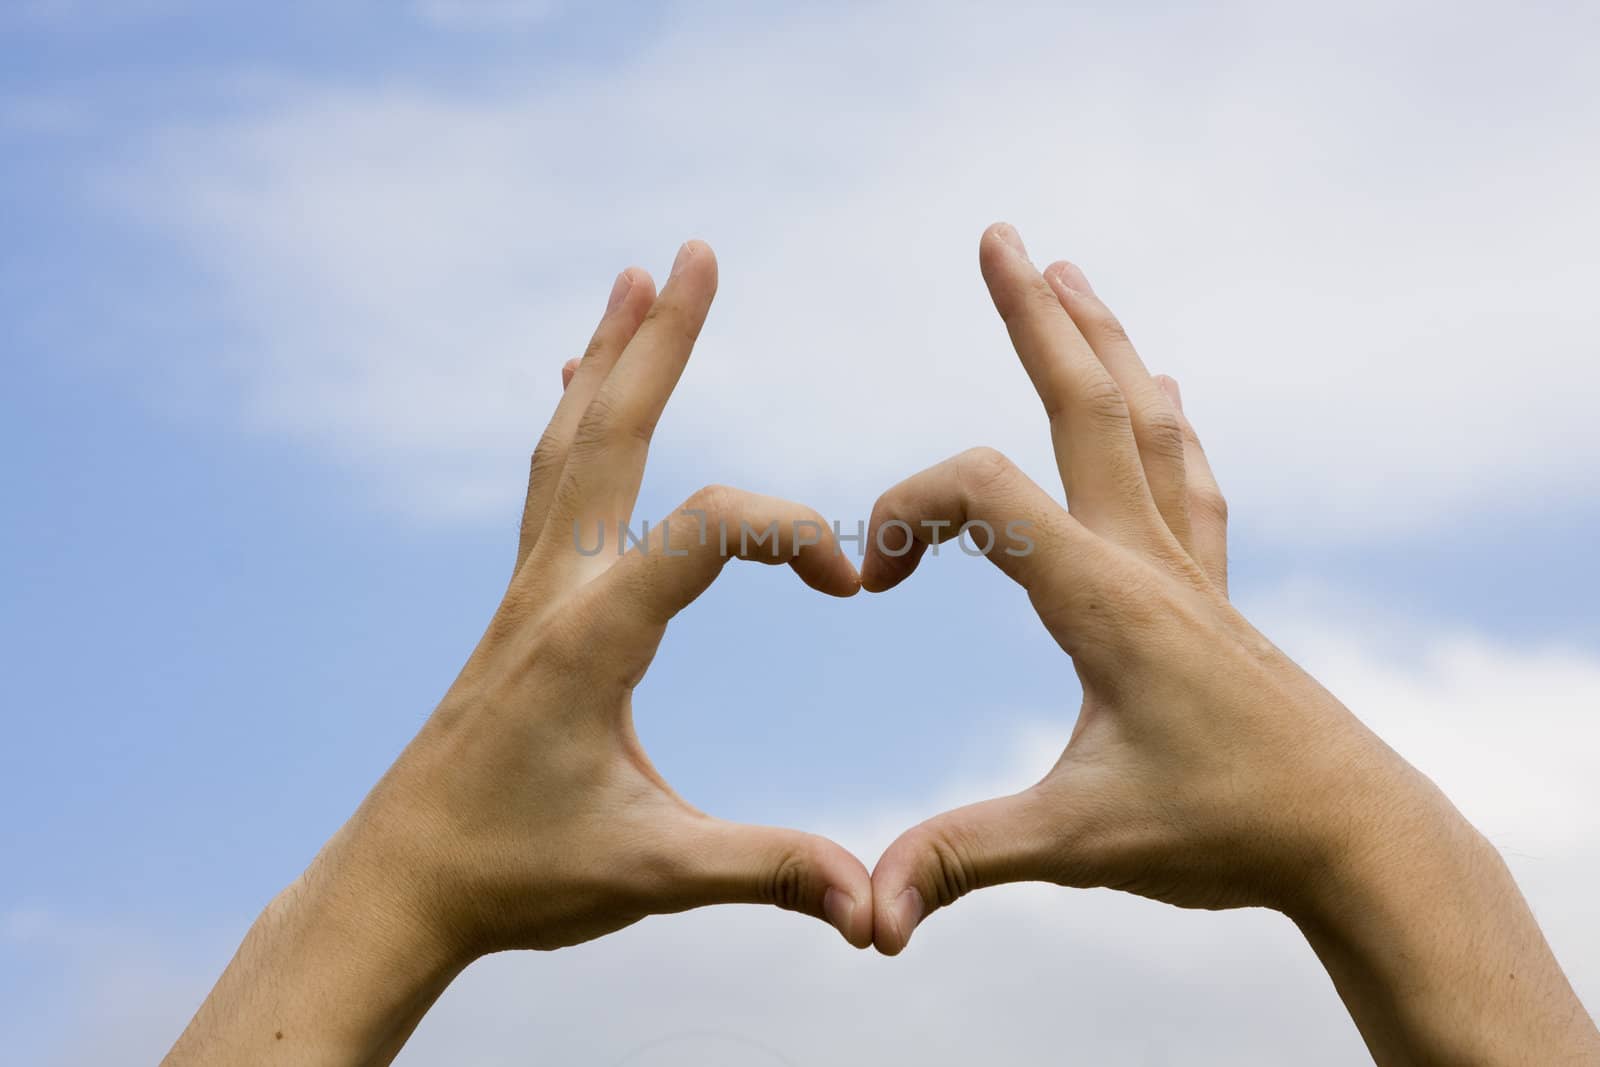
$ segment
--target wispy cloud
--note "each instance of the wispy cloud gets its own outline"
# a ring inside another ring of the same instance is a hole
[[[659,267],[685,235],[709,236],[724,256],[723,295],[664,431],[664,447],[709,476],[859,498],[968,443],[998,444],[1052,483],[1037,407],[986,302],[973,262],[977,232],[997,216],[1018,222],[1039,258],[1076,257],[1124,316],[1152,366],[1179,375],[1244,522],[1304,537],[1363,537],[1457,518],[1490,494],[1507,506],[1595,484],[1600,438],[1588,398],[1600,384],[1596,205],[1600,77],[1581,58],[1578,27],[1549,15],[1503,40],[1501,22],[1456,9],[1442,41],[1431,6],[1327,21],[1266,6],[1148,21],[1056,10],[1018,15],[888,7],[789,14],[780,26],[685,16],[658,45],[624,68],[580,70],[535,85],[510,74],[477,90],[313,87],[217,125],[151,137],[141,205],[223,279],[240,328],[241,403],[252,420],[371,472],[424,514],[508,505],[513,471],[557,392],[556,366],[581,346],[614,270],[633,260]],[[1480,62],[1491,50],[1504,77],[1485,82]]]
[[[1434,7],[1348,11],[1343,22],[1244,4],[1220,16],[1135,20],[1056,9],[1017,15],[887,7],[790,13],[780,26],[684,15],[657,45],[623,68],[578,70],[533,84],[511,74],[476,89],[314,87],[223,123],[150,138],[142,205],[224,280],[240,329],[241,404],[257,424],[308,442],[377,476],[409,506],[427,514],[510,505],[516,467],[557,391],[556,367],[582,345],[613,272],[632,260],[659,267],[687,235],[710,237],[725,261],[722,296],[663,433],[663,448],[707,476],[860,500],[913,469],[972,443],[1016,452],[1047,486],[1053,481],[1036,404],[986,301],[973,261],[976,234],[995,217],[1017,221],[1040,259],[1075,257],[1124,316],[1151,365],[1180,376],[1244,524],[1302,537],[1361,538],[1453,520],[1491,495],[1505,507],[1596,485],[1600,437],[1589,399],[1600,386],[1596,183],[1600,77],[1582,57],[1580,21],[1535,15],[1507,40],[1500,20],[1454,8],[1443,39]],[[1504,77],[1484,81],[1481,61],[1492,52]]]
[[[869,1062],[963,1063],[1130,1062],[1344,1064],[1362,1059],[1362,1045],[1323,973],[1290,924],[1270,912],[1185,912],[1121,894],[1027,886],[984,891],[927,921],[907,955],[891,960],[853,953],[816,922],[761,909],[721,909],[649,921],[621,934],[556,955],[526,954],[492,958],[472,967],[426,1021],[400,1062],[622,1064],[661,1067]],[[1284,613],[1264,604],[1270,627],[1373,726],[1440,783],[1507,855],[1578,990],[1592,1005],[1600,999],[1600,933],[1590,916],[1589,889],[1600,874],[1600,789],[1587,756],[1600,747],[1600,658],[1561,648],[1518,648],[1468,633],[1418,630],[1397,638],[1351,617],[1330,625],[1326,613]],[[103,968],[123,984],[114,1027],[93,1027],[63,1062],[92,1062],[115,1049],[153,1060],[193,1010],[205,975],[175,981],[171,961],[115,956]],[[1043,729],[1019,732],[1013,759],[970,772],[891,812],[817,812],[812,824],[872,860],[896,832],[943,807],[1026,785],[1051,765],[1063,738]],[[59,919],[24,916],[7,924],[25,931],[63,928]],[[83,981],[103,992],[109,980],[87,967]],[[212,954],[218,967],[232,945],[219,941]],[[160,981],[140,981],[141,966]]]

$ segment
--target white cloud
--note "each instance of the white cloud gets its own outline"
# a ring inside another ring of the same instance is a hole
[[[684,483],[732,479],[858,511],[885,484],[971,443],[1011,450],[1047,486],[1053,479],[1035,401],[986,302],[973,255],[980,228],[999,216],[1018,222],[1039,257],[1074,256],[1124,315],[1152,366],[1178,374],[1246,528],[1313,538],[1368,537],[1595,488],[1600,446],[1591,400],[1600,385],[1596,186],[1600,75],[1586,53],[1594,12],[1524,12],[1508,26],[1497,8],[1434,4],[1286,11],[1281,5],[1240,4],[1158,16],[949,6],[764,9],[763,19],[685,4],[664,34],[622,67],[536,64],[464,87],[307,85],[221,123],[163,131],[118,184],[126,203],[176,234],[216,275],[242,332],[227,357],[237,385],[222,411],[333,454],[417,514],[512,512],[523,457],[556,396],[558,363],[581,348],[615,269],[632,260],[661,269],[683,236],[707,236],[723,255],[723,294],[660,438],[669,471]]]
[[[1362,1060],[1362,1046],[1323,973],[1288,921],[1267,912],[1183,912],[1126,895],[1027,886],[983,891],[927,921],[908,954],[892,960],[851,952],[820,923],[762,909],[720,909],[655,920],[578,949],[487,958],[469,970],[426,1020],[400,1062],[522,1065],[531,1062],[659,1067],[887,1062],[924,1064],[1082,1062],[1217,1064],[1254,1063],[1343,1064]],[[1322,613],[1284,614],[1267,605],[1270,628],[1388,740],[1437,780],[1507,854],[1571,979],[1590,1005],[1600,1003],[1600,930],[1591,917],[1591,889],[1600,872],[1600,785],[1589,767],[1600,742],[1600,659],[1592,652],[1501,645],[1467,633],[1387,632],[1348,618],[1332,626]],[[89,985],[103,991],[110,972],[121,985],[117,1024],[96,1029],[59,1062],[101,1062],[108,1051],[154,1059],[191,1013],[202,979],[175,980],[167,963],[145,960],[154,982],[117,954],[96,952]],[[1031,782],[1051,762],[1062,737],[1040,729],[1019,733],[1015,760],[972,771],[983,780],[937,789],[901,811],[819,814],[815,824],[870,859],[901,829],[938,809]],[[6,925],[27,932],[61,925],[25,915]],[[218,967],[233,945],[219,941],[213,954]]]

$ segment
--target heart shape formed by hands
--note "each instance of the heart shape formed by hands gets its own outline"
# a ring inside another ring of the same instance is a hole
[[[485,953],[512,947],[556,948],[599,936],[649,915],[726,902],[766,902],[826,919],[854,946],[898,954],[927,915],[981,886],[1020,880],[1112,887],[1191,907],[1270,906],[1291,916],[1323,961],[1378,1060],[1391,1062],[1590,1062],[1599,1040],[1497,854],[1430,784],[1243,619],[1227,601],[1226,510],[1173,381],[1152,377],[1081,271],[1064,261],[1036,271],[1012,228],[992,226],[979,246],[983,277],[1045,408],[1068,504],[1065,510],[993,449],[972,449],[894,486],[874,505],[859,576],[818,514],[797,504],[713,486],[626,547],[651,433],[685,364],[716,289],[716,262],[704,244],[685,244],[660,295],[643,271],[623,271],[585,358],[563,367],[564,394],[533,457],[516,566],[503,600],[459,677],[407,749],[301,877],[265,910],[167,1062],[388,1062],[459,969]],[[706,589],[730,557],[788,563],[811,587],[838,596],[889,589],[908,577],[929,545],[958,536],[973,522],[987,526],[988,558],[1020,585],[1081,678],[1084,704],[1060,760],[1032,788],[938,815],[896,838],[871,871],[837,843],[801,831],[732,824],[695,810],[672,790],[647,759],[632,725],[632,697],[672,617]]]
[[[684,245],[659,296],[643,270],[623,271],[585,356],[562,367],[564,393],[533,457],[515,572],[488,630],[439,708],[365,805],[369,820],[425,829],[386,849],[383,860],[421,870],[435,924],[473,951],[575,944],[654,914],[725,902],[766,902],[828,920],[852,945],[899,953],[925,915],[984,885],[1021,880],[1115,887],[1194,907],[1276,904],[1314,888],[1303,877],[1336,845],[1307,830],[1296,804],[1373,765],[1371,738],[1345,710],[1258,634],[1226,600],[1226,509],[1173,381],[1150,376],[1121,327],[1076,266],[1063,262],[1036,271],[1013,228],[995,225],[980,242],[982,274],[1045,409],[1069,506],[1065,510],[996,451],[974,448],[894,486],[874,506],[859,577],[819,514],[800,505],[718,486],[703,490],[634,544],[631,523],[652,432],[685,365],[716,290],[715,256],[698,241]],[[1021,586],[1083,680],[1084,704],[1063,755],[1046,778],[1024,792],[948,812],[905,832],[872,871],[834,841],[798,831],[724,823],[687,805],[653,768],[632,727],[632,697],[672,617],[706,589],[730,557],[788,563],[808,585],[834,596],[889,589],[910,575],[927,546],[959,535],[971,523],[1028,530],[1027,546],[987,554]],[[889,551],[882,533],[890,524],[912,536]],[[1308,727],[1321,748],[1306,759]]]

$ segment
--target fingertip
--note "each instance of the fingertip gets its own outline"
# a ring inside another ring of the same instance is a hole
[[[1007,222],[999,221],[992,224],[985,230],[982,240],[983,245],[993,244],[1026,258],[1027,254],[1025,246],[1017,229]]]
[[[657,294],[656,286],[652,275],[642,267],[630,266],[621,273],[630,280],[630,287],[622,303],[634,316],[640,319],[653,303]]]
[[[849,560],[844,558],[842,552],[840,554],[843,565],[845,576],[841,578],[836,595],[842,598],[848,598],[857,595],[863,588],[860,575],[856,568]]]
[[[893,588],[898,583],[899,579],[892,575],[884,573],[884,568],[880,566],[875,566],[869,562],[863,568],[861,579],[861,584],[863,591],[873,594],[880,594]]]
[[[622,271],[620,277],[628,279],[629,287],[629,295],[633,295],[642,288],[653,293],[654,287],[654,281],[652,275],[646,269],[636,265],[630,265]]]
[[[835,561],[831,566],[825,582],[816,586],[821,592],[840,598],[848,598],[856,595],[862,588],[861,578],[855,567],[839,552]]]
[[[992,288],[1003,278],[1008,276],[1008,270],[1015,270],[1019,260],[1026,263],[1026,252],[1021,250],[1021,242],[1014,228],[1007,223],[997,222],[984,231],[979,244],[979,260],[980,270],[987,284]]]
[[[871,877],[865,865],[855,855],[829,839],[812,837],[819,850],[814,853],[819,872],[826,886],[821,903],[821,917],[838,931],[847,943],[858,949],[870,947],[873,942],[874,915]]]
[[[913,886],[908,886],[895,899],[892,910],[895,927],[902,951],[908,944],[914,931],[924,915],[924,903],[918,889]]]
[[[821,541],[809,544],[798,550],[790,561],[792,567],[811,588],[831,596],[846,598],[856,595],[861,589],[860,574],[837,543],[829,537]]]
[[[848,942],[853,923],[854,902],[849,895],[835,887],[829,887],[824,894],[823,907],[823,915],[826,921],[837,929]]]
[[[916,926],[925,915],[925,900],[913,884],[917,862],[916,837],[909,831],[891,844],[880,857],[871,874],[874,909],[873,944],[882,955],[896,956],[907,947]]]
[[[875,594],[884,592],[892,588],[900,580],[880,554],[870,552],[863,561],[860,573],[861,588],[866,592]]]
[[[863,562],[861,573],[863,590],[873,593],[886,592],[904,581],[917,567],[928,546],[908,533],[910,541],[904,552],[897,555],[889,555],[875,544],[869,551]]]
[[[823,908],[824,919],[839,932],[846,942],[856,949],[869,948],[873,942],[873,925],[870,900],[863,902],[849,892],[836,887],[829,887],[824,895]]]
[[[715,285],[717,277],[717,260],[714,252],[708,243],[699,239],[691,239],[684,242],[679,248],[670,271],[668,280],[695,278],[706,280]]]
[[[906,949],[915,930],[925,913],[924,902],[919,890],[912,886],[907,886],[888,898],[876,910],[873,927],[873,945],[883,955],[896,956]]]
[[[561,369],[562,386],[563,390],[569,387],[580,363],[579,358],[571,358],[563,365]]]
[[[1093,295],[1094,289],[1081,268],[1071,261],[1060,260],[1052,264],[1051,268],[1063,286],[1075,292]]]
[[[879,583],[878,566],[873,555],[869,552],[863,560],[860,570],[860,580],[862,589],[869,593],[875,593],[883,591]]]

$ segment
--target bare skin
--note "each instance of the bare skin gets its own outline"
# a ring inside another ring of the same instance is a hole
[[[787,502],[712,486],[686,502],[712,526],[778,527],[772,543],[697,537],[694,522],[657,523],[649,553],[613,550],[634,509],[651,433],[682,371],[716,289],[716,261],[703,243],[685,244],[662,293],[640,269],[623,272],[585,357],[562,368],[564,395],[534,455],[514,577],[482,640],[429,722],[307,870],[269,905],[166,1060],[166,1064],[387,1064],[443,990],[474,958],[508,948],[560,948],[604,935],[650,915],[727,902],[769,903],[824,919],[852,945],[900,953],[925,915],[982,886],[1021,880],[1119,888],[1186,907],[1276,907],[1303,929],[1380,1063],[1600,1063],[1600,1041],[1499,857],[1437,790],[1238,615],[1226,598],[1226,510],[1172,380],[1150,376],[1113,317],[1070,263],[1035,271],[1013,229],[995,226],[979,246],[984,277],[1046,409],[1069,505],[1065,510],[993,450],[970,450],[887,491],[873,510],[872,531],[895,519],[945,540],[969,520],[1031,523],[1032,553],[989,557],[1022,586],[1083,681],[1084,708],[1058,765],[1024,792],[947,813],[902,834],[871,872],[834,842],[798,831],[728,824],[691,808],[654,771],[631,726],[631,698],[671,618],[707,588],[730,556],[790,564],[807,585],[836,596],[890,589],[914,571],[925,543],[896,558],[870,544],[860,579],[814,511]],[[587,546],[601,528],[607,549],[588,556],[574,544]]]
[[[357,811],[300,878],[268,906],[167,1060],[167,1064],[380,1064],[392,1059],[436,997],[469,962],[489,952],[519,948],[555,949],[600,937],[647,916],[720,903],[766,903],[824,918],[857,948],[871,944],[871,883],[862,862],[831,841],[804,832],[730,824],[697,811],[680,798],[652,767],[633,730],[631,699],[672,617],[708,587],[728,560],[715,534],[701,543],[694,523],[678,516],[669,528],[671,555],[664,552],[659,521],[651,550],[618,556],[615,539],[634,511],[651,432],[690,354],[716,289],[716,262],[707,245],[689,242],[660,296],[643,270],[625,270],[583,360],[563,368],[564,395],[534,456],[514,577],[480,644],[433,715]],[[808,585],[835,596],[854,595],[859,577],[816,513],[797,504],[711,486],[684,504],[737,531],[741,519],[760,530],[777,521],[780,543],[729,547],[761,562],[788,562]],[[797,544],[795,520],[820,523],[819,543]],[[575,522],[588,549],[603,525],[606,549],[588,557],[575,549]]]
[[[890,955],[903,951],[919,920],[980,886],[1025,880],[1121,889],[1188,908],[1270,907],[1283,912],[1304,931],[1380,1064],[1600,1063],[1600,1036],[1573,992],[1500,857],[1438,790],[1246,621],[1227,599],[1226,508],[1174,381],[1149,375],[1124,331],[1077,267],[1063,261],[1036,271],[1014,229],[1001,224],[985,233],[979,259],[997,309],[1046,410],[1069,508],[1063,509],[999,453],[974,448],[885,492],[874,509],[862,581],[869,591],[888,590],[911,574],[926,544],[898,558],[881,552],[875,530],[898,519],[928,537],[949,538],[968,520],[1032,520],[1037,549],[1024,557],[992,552],[990,559],[1027,590],[1040,619],[1076,667],[1085,694],[1076,727],[1057,764],[1042,781],[1020,793],[949,812],[908,831],[889,847],[873,871],[876,946]]]

